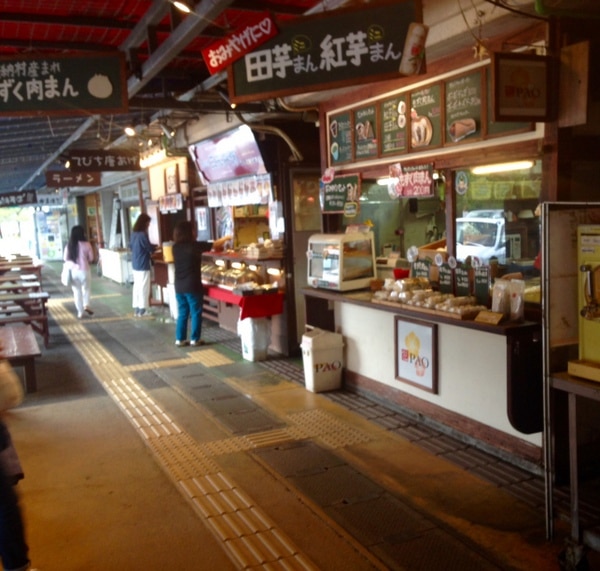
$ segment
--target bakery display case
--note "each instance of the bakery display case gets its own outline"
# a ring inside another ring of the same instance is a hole
[[[309,238],[307,254],[307,283],[312,287],[341,291],[347,291],[367,288],[376,276],[376,264],[374,238],[373,232],[353,232],[344,234],[315,234]]]

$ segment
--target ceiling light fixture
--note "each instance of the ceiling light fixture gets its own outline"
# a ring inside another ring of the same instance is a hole
[[[237,104],[231,102],[227,93],[220,89],[217,89],[217,93],[221,98],[231,109],[235,109],[237,106]]]
[[[486,165],[474,167],[471,170],[472,174],[479,175],[497,173],[519,170],[531,169],[534,165],[534,161],[528,160],[522,160],[524,161],[519,161]]]
[[[136,135],[136,131],[134,127],[130,125],[126,127],[125,127],[124,131],[127,136],[132,137]]]
[[[165,137],[170,140],[174,138],[175,134],[174,130],[159,122],[159,126]]]
[[[173,0],[172,3],[176,8],[182,12],[187,13],[191,13],[192,9],[184,2],[180,0]]]

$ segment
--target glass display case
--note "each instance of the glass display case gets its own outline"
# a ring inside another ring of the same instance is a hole
[[[334,234],[316,234],[310,237],[307,252],[308,270],[307,281],[310,286],[340,291],[356,290],[369,287],[371,280],[376,277],[376,271],[374,237],[372,232],[358,233]]]

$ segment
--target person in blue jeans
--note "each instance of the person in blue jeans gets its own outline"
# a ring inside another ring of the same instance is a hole
[[[210,250],[211,246],[208,242],[196,242],[192,223],[187,221],[181,221],[174,227],[173,242],[173,254],[175,274],[174,284],[177,304],[176,340],[176,346],[184,346],[188,344],[187,338],[188,322],[191,322],[190,339],[190,346],[200,345],[204,343],[201,339],[203,303],[204,292],[201,277],[201,257],[203,252]]]

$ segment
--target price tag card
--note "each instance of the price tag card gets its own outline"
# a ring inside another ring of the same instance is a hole
[[[477,316],[475,317],[475,321],[483,323],[497,325],[503,320],[504,316],[502,313],[494,312],[486,310],[479,312]]]

